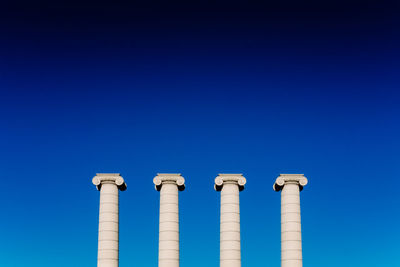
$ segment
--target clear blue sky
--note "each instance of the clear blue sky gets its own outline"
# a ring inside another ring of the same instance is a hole
[[[96,267],[98,208],[99,194],[90,182],[96,172],[119,172],[126,180],[129,189],[120,195],[120,266],[155,267],[157,263],[159,193],[154,190],[152,179],[158,172],[180,172],[186,179],[186,190],[180,194],[181,230],[181,267],[217,267],[219,263],[219,194],[213,190],[213,181],[218,173],[228,172],[243,173],[249,183],[241,195],[242,259],[243,267],[280,266],[280,195],[272,190],[273,181],[281,173],[304,173],[310,181],[301,194],[304,267],[387,267],[400,266],[399,249],[400,230],[399,195],[400,132],[399,75],[400,70],[398,4],[389,1],[333,2],[307,4],[285,3],[281,5],[202,2],[197,4],[153,4],[57,3],[34,2],[14,4],[4,1],[0,18],[0,267]]]

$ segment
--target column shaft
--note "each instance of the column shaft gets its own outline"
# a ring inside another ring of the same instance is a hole
[[[178,192],[178,188],[175,182],[173,183],[163,183],[160,192],[160,210],[159,233],[159,267],[179,267],[179,215]]]
[[[118,232],[119,230],[119,226],[118,219],[119,221],[118,196],[119,192],[116,183],[105,183],[101,185],[100,196],[100,201],[99,224],[98,247],[98,267],[118,267],[119,257],[119,236]]]
[[[300,204],[300,192],[298,183],[292,183],[288,182],[282,187],[281,200],[281,257],[282,267],[302,267],[302,252],[301,229]]]
[[[239,196],[239,188],[237,183],[224,183],[224,184],[221,190],[221,203],[220,226],[220,267],[241,267],[241,258],[240,235],[240,219]]]

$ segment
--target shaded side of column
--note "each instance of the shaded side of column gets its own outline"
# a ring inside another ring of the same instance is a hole
[[[119,202],[118,204],[119,193],[117,185],[113,182],[111,183],[105,183],[101,185],[100,194],[99,228],[98,239],[98,267],[118,267],[119,261]]]
[[[163,183],[160,192],[160,204],[159,239],[159,267],[179,267],[179,215],[178,192],[178,188],[175,182],[173,183]]]
[[[282,189],[281,198],[281,267],[302,267],[302,251],[301,228],[300,203],[300,196],[299,183],[286,182]]]
[[[220,267],[241,267],[241,256],[240,233],[240,219],[239,196],[239,187],[237,183],[224,183],[224,184],[221,190],[221,203],[220,226]]]

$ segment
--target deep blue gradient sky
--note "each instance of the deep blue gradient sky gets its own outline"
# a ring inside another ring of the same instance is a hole
[[[302,209],[304,265],[308,267],[335,267],[340,266],[387,267],[400,266],[399,189],[400,137],[400,64],[399,3],[387,1],[332,1],[297,3],[286,1],[280,4],[203,1],[199,3],[162,3],[150,2],[137,4],[94,2],[66,3],[2,1],[0,24],[0,267],[96,267],[98,206],[99,194],[90,181],[96,172],[120,172],[127,182],[128,190],[120,195],[120,266],[153,267],[157,265],[158,211],[159,193],[154,190],[152,179],[158,172],[181,172],[186,179],[187,189],[180,194],[181,222],[181,267],[217,267],[219,256],[219,194],[213,190],[213,179],[221,172],[242,172],[248,180],[247,188],[241,193],[242,255],[244,267],[280,266],[280,194],[272,191],[272,184],[279,173],[304,173],[310,180],[301,195]]]

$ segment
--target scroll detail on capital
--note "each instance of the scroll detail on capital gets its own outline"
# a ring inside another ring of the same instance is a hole
[[[298,184],[301,191],[306,184],[307,186],[308,181],[304,174],[280,174],[280,175],[276,180],[273,186],[274,191],[281,191],[285,184],[291,183],[294,184]]]
[[[176,184],[178,187],[179,191],[183,191],[185,188],[185,179],[180,175],[182,174],[164,173],[158,173],[156,177],[154,177],[153,181],[155,185],[155,189],[158,191],[160,191],[163,184],[168,183],[172,184]]]
[[[247,182],[245,178],[242,174],[220,174],[216,177],[215,182],[214,189],[217,191],[221,191],[224,184],[226,183],[237,184],[239,187],[239,191],[242,191],[244,188],[244,186],[246,183]]]
[[[127,189],[127,186],[124,180],[120,175],[119,173],[97,173],[96,176],[93,177],[92,182],[97,188],[100,191],[102,184],[109,183],[113,183],[117,186],[119,190],[124,191]]]

